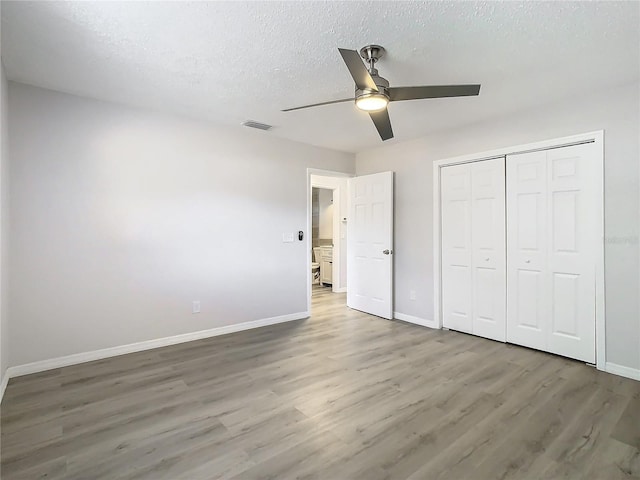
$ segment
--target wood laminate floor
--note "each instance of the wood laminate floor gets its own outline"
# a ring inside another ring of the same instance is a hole
[[[506,479],[553,478],[598,479],[639,478],[640,474],[640,382],[602,373],[586,365],[544,353],[452,332],[437,331],[396,321],[388,321],[347,309],[344,296],[315,286],[312,318],[11,379],[1,407],[2,449],[2,479],[68,478],[73,479],[277,479],[300,478],[349,479]]]

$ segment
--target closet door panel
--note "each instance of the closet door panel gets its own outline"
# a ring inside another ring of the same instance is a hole
[[[593,211],[595,204],[591,169],[595,163],[592,157],[593,147],[587,144],[551,150],[547,152],[548,167],[549,205],[548,259],[550,279],[550,320],[548,340],[548,351],[593,363],[595,362],[595,256],[593,236],[595,229]]]
[[[471,237],[471,173],[469,165],[456,165],[447,167],[441,169],[441,189],[442,223],[441,228],[442,244],[442,305],[443,325],[448,328],[470,333],[472,332],[472,260]]]
[[[595,152],[592,144],[585,144],[532,153],[509,156],[507,160],[507,293],[507,341],[594,363],[595,359],[595,229],[593,210],[599,207],[595,195],[593,180]]]
[[[548,299],[546,290],[547,280],[546,250],[547,232],[547,208],[546,203],[547,189],[546,166],[546,152],[534,152],[530,153],[508,156],[506,169],[507,225],[507,341],[513,343],[544,350],[546,345]]]
[[[471,163],[472,217],[472,239],[473,322],[473,334],[501,341],[506,341],[505,306],[506,295],[505,254],[505,181],[504,158]]]

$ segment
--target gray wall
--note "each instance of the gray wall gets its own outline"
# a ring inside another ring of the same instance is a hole
[[[220,128],[203,123],[63,94],[9,82],[11,232],[10,253],[10,302],[11,334],[10,365],[15,365],[233,324],[307,311],[307,243],[297,241],[297,230],[307,230],[307,167],[353,173],[355,156],[271,137],[266,132]],[[191,314],[191,301],[201,300],[202,314]],[[283,232],[295,232],[295,243],[282,243]]]
[[[224,129],[203,123],[53,92],[9,82],[11,239],[9,247],[11,340],[10,365],[14,365],[306,310],[306,242],[281,243],[282,233],[306,229],[306,167],[353,172],[354,156],[268,137],[268,133]],[[395,224],[395,311],[430,320],[433,311],[432,160],[600,129],[605,129],[605,193],[607,334],[608,362],[640,369],[639,279],[638,274],[639,84],[635,84],[408,142],[393,144],[358,154],[355,165],[358,175],[393,169],[396,173]],[[0,360],[3,371],[7,367],[6,296],[1,296]],[[6,153],[3,149],[0,187],[6,186]],[[202,314],[191,315],[191,300],[202,301]],[[6,102],[2,102],[4,150],[6,130]],[[2,196],[2,223],[6,221],[7,200]],[[7,263],[2,262],[2,279],[6,279]],[[416,301],[408,300],[412,288],[417,294]],[[7,248],[6,236],[2,235],[2,250]]]
[[[459,129],[443,132],[409,142],[393,144],[357,154],[356,159],[356,173],[360,175],[388,170],[395,170],[395,311],[429,320],[433,317],[432,161],[441,159],[597,130],[605,129],[605,256],[607,361],[636,369],[640,368],[640,316],[638,300],[639,284],[638,272],[639,262],[638,234],[639,228],[639,200],[638,195],[640,126],[639,121],[640,85],[636,83],[610,90],[512,115]],[[418,294],[415,301],[409,300],[409,292],[412,288]]]

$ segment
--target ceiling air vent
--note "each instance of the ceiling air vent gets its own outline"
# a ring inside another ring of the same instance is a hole
[[[243,122],[242,125],[247,127],[254,128],[262,130],[269,130],[273,127],[271,125],[265,124],[258,122],[250,120]]]

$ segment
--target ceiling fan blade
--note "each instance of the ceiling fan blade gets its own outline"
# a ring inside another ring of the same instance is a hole
[[[338,48],[339,51],[357,87],[362,90],[369,89],[377,92],[378,88],[362,60],[359,53],[354,50],[344,49]]]
[[[397,101],[435,98],[469,96],[478,96],[481,85],[477,85],[452,85],[430,86],[399,87],[393,88],[389,88],[388,91],[390,97],[390,101]]]
[[[388,111],[386,108],[376,112],[369,112],[369,114],[380,135],[381,139],[384,141],[393,138],[393,132]]]
[[[303,109],[313,107],[332,104],[341,103],[350,101],[352,102],[355,100],[352,96],[351,98],[336,100],[307,105],[303,106],[290,108],[281,110],[282,112],[286,112]]]

